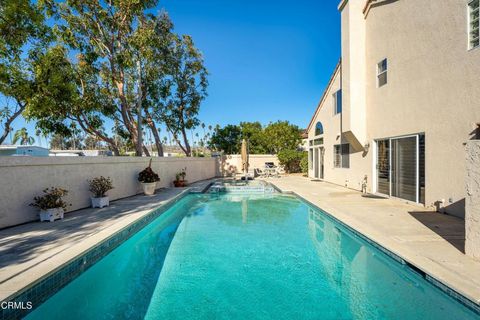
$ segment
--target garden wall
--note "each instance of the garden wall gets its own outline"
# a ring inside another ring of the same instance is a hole
[[[90,203],[87,179],[102,175],[111,177],[115,188],[108,193],[111,200],[132,196],[142,192],[141,186],[137,180],[138,173],[148,165],[149,158],[121,157],[0,157],[0,228],[11,226],[31,221],[37,220],[37,209],[28,206],[32,201],[34,196],[40,194],[44,188],[54,186],[65,188],[70,191],[66,199],[72,206],[69,211],[88,207]],[[220,174],[218,160],[217,158],[152,158],[152,169],[158,173],[161,179],[156,188],[171,186],[176,174],[183,168],[187,168],[186,180],[192,182],[212,178]]]
[[[242,173],[242,160],[240,154],[235,154],[233,155],[227,155],[223,156],[221,165],[222,171],[223,176],[230,176],[236,173]],[[279,166],[279,162],[276,155],[264,154],[257,154],[253,155],[249,155],[249,168],[250,170],[258,168],[263,170],[265,166],[265,162],[273,162],[277,166]]]

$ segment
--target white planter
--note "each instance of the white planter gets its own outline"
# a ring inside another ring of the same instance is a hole
[[[142,181],[143,190],[145,195],[153,195],[155,193],[155,189],[157,184],[156,182],[150,183],[143,183]]]
[[[53,209],[41,210],[40,211],[40,221],[48,221],[52,222],[57,219],[63,219],[64,217],[64,212],[63,208],[51,208]]]
[[[102,197],[98,198],[91,197],[91,202],[92,208],[99,208],[108,207],[109,205],[109,198],[107,195],[106,197]]]

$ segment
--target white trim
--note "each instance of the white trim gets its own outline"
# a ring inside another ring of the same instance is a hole
[[[383,87],[384,86],[388,84],[388,71],[389,67],[388,58],[382,58],[376,65],[376,78],[377,88]],[[380,85],[380,83],[379,79],[381,75],[386,74],[387,78],[386,82],[382,85]],[[386,65],[387,65],[385,70],[380,72],[380,70],[379,65],[386,61]]]
[[[389,159],[389,169],[388,167],[389,173],[389,194],[388,194],[391,198],[392,194],[392,171],[393,173],[392,166],[392,150],[393,150],[392,146],[392,142],[393,138],[389,138],[388,141]]]
[[[372,193],[376,194],[378,190],[377,183],[377,170],[378,150],[378,140],[373,140],[374,147],[373,154],[373,159],[374,159],[373,163],[372,182]]]
[[[341,98],[342,100],[341,110],[340,112],[336,112],[338,111],[338,94],[342,95],[342,89],[339,89],[332,94],[333,106],[333,116],[335,116],[341,114],[343,110],[343,97]]]
[[[472,39],[471,35],[473,31],[471,27],[471,16],[472,12],[471,5],[474,2],[479,0],[469,0],[471,1],[467,1],[467,45],[468,51],[476,49],[480,47],[480,39],[479,40],[479,44],[475,46],[472,46]],[[480,33],[480,14],[479,15],[479,19],[478,17],[479,23],[479,31]],[[480,7],[477,9],[479,12],[480,13]],[[480,38],[480,34],[479,33],[479,38]]]
[[[419,176],[420,172],[419,167],[419,135],[416,135],[416,203],[419,203],[419,194],[420,190],[419,181]]]
[[[393,152],[392,144],[392,140],[396,140],[415,137],[416,139],[416,195],[415,197],[416,201],[406,200],[412,203],[420,204],[420,151],[419,139],[420,135],[424,135],[424,133],[419,133],[415,134],[409,134],[400,136],[390,137],[384,138],[374,139],[375,147],[373,154],[373,177],[372,181],[373,185],[372,191],[376,194],[384,195],[393,198],[404,199],[392,196],[392,150]],[[378,141],[388,141],[389,155],[389,193],[387,194],[379,193],[377,184],[378,176],[378,168],[377,170],[378,162]]]

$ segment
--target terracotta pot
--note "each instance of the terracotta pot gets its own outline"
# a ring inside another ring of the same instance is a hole
[[[175,187],[185,187],[187,185],[187,181],[185,180],[174,180],[173,183]]]

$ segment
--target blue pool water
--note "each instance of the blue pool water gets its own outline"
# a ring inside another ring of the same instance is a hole
[[[28,315],[29,319],[277,319],[476,319],[477,315],[427,282],[418,274],[387,256],[329,218],[323,213],[313,209],[295,197],[283,195],[225,195],[189,195],[173,206],[158,218],[97,263]]]

